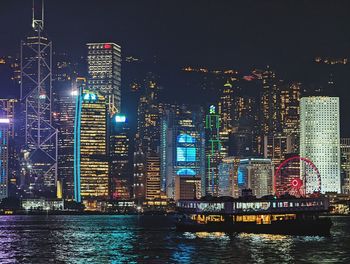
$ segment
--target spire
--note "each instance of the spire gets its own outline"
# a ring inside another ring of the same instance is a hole
[[[44,28],[44,0],[33,0],[32,9],[32,28],[36,31],[40,30],[41,32]]]

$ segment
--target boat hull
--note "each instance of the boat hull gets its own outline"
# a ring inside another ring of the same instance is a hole
[[[303,220],[281,221],[277,221],[270,224],[242,223],[213,223],[199,224],[193,221],[189,222],[179,222],[175,225],[178,231],[187,232],[229,232],[233,233],[237,232],[252,233],[278,234],[291,235],[319,235],[326,236],[330,235],[330,231],[332,223],[330,218],[321,218],[313,220]]]

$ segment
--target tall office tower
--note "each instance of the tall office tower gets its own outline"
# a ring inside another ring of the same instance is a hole
[[[145,80],[145,89],[143,94],[140,98],[138,107],[137,118],[137,131],[135,139],[135,145],[134,162],[138,165],[134,165],[134,196],[140,201],[146,198],[146,162],[149,155],[153,156],[158,155],[159,157],[160,144],[161,118],[165,107],[158,100],[158,96],[160,88],[153,78]]]
[[[114,43],[87,43],[88,53],[87,62],[88,60],[88,85],[92,92],[96,92],[105,97],[108,104],[108,111],[111,116],[121,111],[121,47]]]
[[[265,135],[264,138],[264,158],[268,158],[272,160],[273,166],[278,167],[280,163],[284,161],[286,159],[286,155],[290,153],[294,153],[294,146],[298,144],[295,142],[295,138],[291,135],[285,135],[280,133],[280,134]]]
[[[315,164],[319,171],[321,176],[321,193],[334,192],[341,193],[340,170],[340,134],[339,111],[339,97],[315,96],[311,97],[305,97],[301,98],[300,111],[301,115],[300,122],[300,155],[311,160]],[[306,192],[311,193],[317,190],[317,177],[312,175],[311,175],[306,184]],[[305,171],[303,167],[301,171]]]
[[[146,198],[147,200],[151,200],[156,199],[161,197],[161,190],[160,163],[160,158],[158,154],[152,155],[152,153],[151,153],[147,156],[146,163]]]
[[[0,112],[3,118],[9,119],[8,130],[8,170],[9,192],[11,196],[11,190],[16,191],[19,186],[20,182],[19,171],[19,152],[16,147],[15,140],[15,107],[17,104],[17,99],[0,99]]]
[[[92,210],[96,209],[96,205],[97,201],[109,198],[109,173],[108,150],[107,123],[108,114],[107,109],[107,105],[104,97],[95,93],[86,91],[76,98],[78,99],[75,123],[74,148],[74,166],[75,164],[74,179],[75,201],[80,202],[82,201],[88,209]]]
[[[159,103],[159,94],[160,88],[154,80],[147,80],[145,84],[145,89],[144,93],[140,98],[138,108],[137,132],[139,135],[142,142],[141,145],[145,153],[152,152],[159,153],[160,139],[160,130],[161,118],[163,114],[164,106],[163,104]]]
[[[230,82],[226,82],[222,90],[218,105],[218,113],[220,116],[221,124],[223,132],[224,131],[229,130],[231,129],[233,125],[235,109],[234,104],[234,93],[233,86]]]
[[[26,186],[27,192],[36,195],[49,195],[54,196],[56,191],[57,169],[57,130],[53,127],[52,120],[52,43],[43,35],[44,23],[44,11],[43,6],[39,9],[35,2],[34,0],[32,23],[33,34],[27,37],[26,40],[21,42],[21,82],[20,97],[21,101],[24,106],[25,126],[25,147],[29,154],[30,172],[29,186]]]
[[[268,66],[262,74],[262,79],[263,91],[261,103],[262,115],[262,124],[263,128],[262,129],[263,135],[273,134],[274,133],[280,132],[281,128],[281,116],[279,99],[280,97],[280,91],[278,81],[276,77],[275,72]]]
[[[233,126],[234,120],[234,115],[235,111],[234,106],[234,93],[233,86],[228,80],[224,85],[224,86],[221,93],[218,104],[218,112],[220,119],[220,129],[219,134],[220,132],[221,146],[226,150],[227,154],[232,148],[230,145],[230,138]]]
[[[237,157],[229,156],[231,157],[226,157],[222,159],[222,161],[219,165],[219,173],[218,194],[220,196],[230,196],[236,198],[240,197],[239,196],[238,185],[238,168],[240,161],[241,160]]]
[[[79,91],[83,88],[77,86],[79,80],[69,85],[60,87],[56,93],[57,97],[56,105],[57,105],[55,117],[59,133],[58,138],[58,179],[63,190],[63,195],[64,199],[73,200],[74,198],[74,133],[75,115],[77,96],[79,96]]]
[[[298,145],[300,134],[300,93],[301,95],[300,88],[301,83],[292,83],[292,84],[285,86],[281,89],[280,98],[280,104],[282,133],[287,136],[291,136],[293,138],[294,142],[292,146],[293,147],[292,152],[299,153],[299,143]]]
[[[264,159],[251,158],[247,159],[241,159],[238,170],[238,186],[240,193],[245,189],[252,189],[252,194],[259,198],[266,195],[271,195],[273,192],[273,181],[274,169],[272,163],[270,159]]]
[[[10,120],[7,116],[0,112],[0,199],[2,199],[8,197],[8,167],[9,157],[8,153],[9,145],[9,135]]]
[[[116,114],[111,122],[112,130],[110,137],[110,171],[111,191],[111,195],[113,199],[130,199],[130,195],[131,177],[132,169],[130,166],[129,157],[130,159],[130,133],[127,121],[126,116],[122,114]]]
[[[162,185],[165,190],[167,197],[173,199],[175,198],[175,192],[177,188],[176,182],[182,182],[175,179],[178,177],[184,177],[201,178],[202,187],[200,188],[203,196],[205,192],[205,134],[203,124],[203,113],[202,109],[189,109],[189,107],[182,105],[177,110],[173,109],[168,110],[167,109],[162,121],[166,124],[162,124],[162,133],[161,135],[163,144],[161,144],[161,169]]]
[[[350,138],[341,138],[340,141],[341,162],[341,179],[342,193],[345,194],[350,195]]]
[[[13,139],[14,139],[15,135],[15,121],[14,123],[15,117],[15,108],[17,101],[17,99],[0,99],[0,110],[4,116],[10,120],[10,123],[8,124],[9,128],[9,137]]]
[[[219,165],[224,157],[228,156],[228,150],[222,147],[220,135],[220,117],[216,110],[216,106],[211,105],[209,109],[209,114],[206,115],[205,129],[206,135],[206,180],[205,184],[206,188],[206,194],[210,194],[214,196],[218,196],[219,172]]]

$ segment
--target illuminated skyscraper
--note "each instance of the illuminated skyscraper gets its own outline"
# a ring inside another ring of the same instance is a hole
[[[300,122],[300,155],[311,160],[315,164],[319,171],[321,176],[321,193],[334,192],[341,193],[340,168],[340,134],[339,111],[339,97],[313,96],[311,97],[305,97],[301,98],[300,111],[301,115]],[[315,174],[306,184],[306,191],[310,193],[316,190],[317,179]]]
[[[98,93],[106,98],[106,102],[108,105],[108,110],[110,115],[121,112],[121,47],[114,43],[87,43],[88,53],[88,72],[89,76],[88,81],[88,85],[92,92]]]
[[[104,97],[100,95],[86,91],[78,98],[76,117],[75,143],[74,156],[75,169],[74,178],[75,200],[79,202],[83,201],[87,208],[92,209],[96,209],[96,201],[109,198],[109,174],[107,125],[107,106]]]
[[[44,14],[43,5],[41,9],[34,5],[32,21],[33,33],[21,42],[21,81],[20,98],[24,109],[23,114],[25,115],[24,122],[25,132],[24,139],[25,148],[29,155],[28,159],[30,171],[28,184],[24,187],[28,193],[35,195],[53,196],[56,192],[57,170],[57,139],[58,131],[53,127],[52,116],[52,106],[53,102],[52,97],[52,43],[43,35],[44,23]]]
[[[130,167],[129,156],[130,135],[129,128],[127,124],[127,120],[125,115],[121,114],[116,114],[113,118],[111,122],[112,131],[110,137],[110,170],[111,190],[111,194],[113,199],[130,199],[130,192],[132,168]]]
[[[350,194],[350,138],[341,138],[340,141],[341,161],[341,176],[342,193],[345,194]]]
[[[231,129],[233,125],[235,109],[234,108],[234,95],[233,86],[230,82],[226,82],[223,88],[222,93],[219,100],[218,107],[218,113],[220,116],[221,124],[223,132]]]
[[[8,176],[9,186],[9,190],[11,190],[11,184],[16,190],[19,186],[20,182],[19,172],[18,174],[19,168],[19,151],[16,147],[15,140],[15,107],[17,103],[17,99],[0,99],[0,114],[2,118],[9,119],[8,130]],[[16,125],[16,129],[18,128]]]
[[[280,100],[281,122],[282,132],[285,136],[289,136],[293,139],[292,146],[292,152],[298,153],[299,151],[300,126],[300,83],[293,83],[290,85],[285,86],[281,89]]]
[[[262,77],[263,92],[261,104],[262,108],[262,115],[263,135],[266,135],[275,133],[280,132],[281,128],[281,116],[279,99],[280,95],[280,91],[277,78],[274,71],[268,66],[266,70],[263,72]]]
[[[77,97],[84,86],[85,80],[84,78],[79,78],[73,84],[61,87],[57,92],[57,107],[55,117],[59,132],[58,139],[58,180],[62,186],[64,199],[74,200],[74,134],[75,114]]]
[[[180,181],[176,181],[176,177],[194,177],[192,179],[201,178],[202,188],[201,186],[202,196],[205,191],[205,134],[203,124],[203,114],[201,109],[193,110],[185,106],[180,106],[177,110],[173,109],[167,110],[162,122],[166,122],[162,126],[162,133],[161,135],[163,144],[161,144],[161,168],[162,186],[168,198],[175,199],[176,182],[182,182]]]
[[[159,103],[158,96],[160,88],[152,75],[150,80],[148,77],[145,81],[145,87],[143,95],[140,98],[138,106],[137,119],[137,131],[135,139],[134,168],[134,197],[140,201],[146,199],[146,185],[147,179],[146,180],[147,163],[148,156],[155,157],[157,154],[159,158],[161,125],[161,119],[164,109],[164,104]]]
[[[220,117],[218,114],[214,105],[211,105],[209,109],[209,114],[206,115],[205,129],[206,133],[206,180],[205,184],[206,188],[206,194],[210,194],[214,196],[218,196],[218,189],[219,177],[218,168],[221,161],[223,157],[228,156],[228,154],[225,148],[223,148],[220,137]]]
[[[8,167],[9,157],[8,153],[9,143],[9,135],[10,119],[8,119],[5,114],[4,116],[0,111],[0,199],[2,199],[8,197]]]

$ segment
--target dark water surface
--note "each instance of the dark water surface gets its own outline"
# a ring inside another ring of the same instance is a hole
[[[84,215],[80,216],[0,216],[0,263],[163,263],[315,263],[350,263],[350,217],[333,217],[334,226],[330,237],[307,237],[245,234],[229,235],[222,233],[178,233],[173,229],[170,217],[160,216],[93,216]]]

